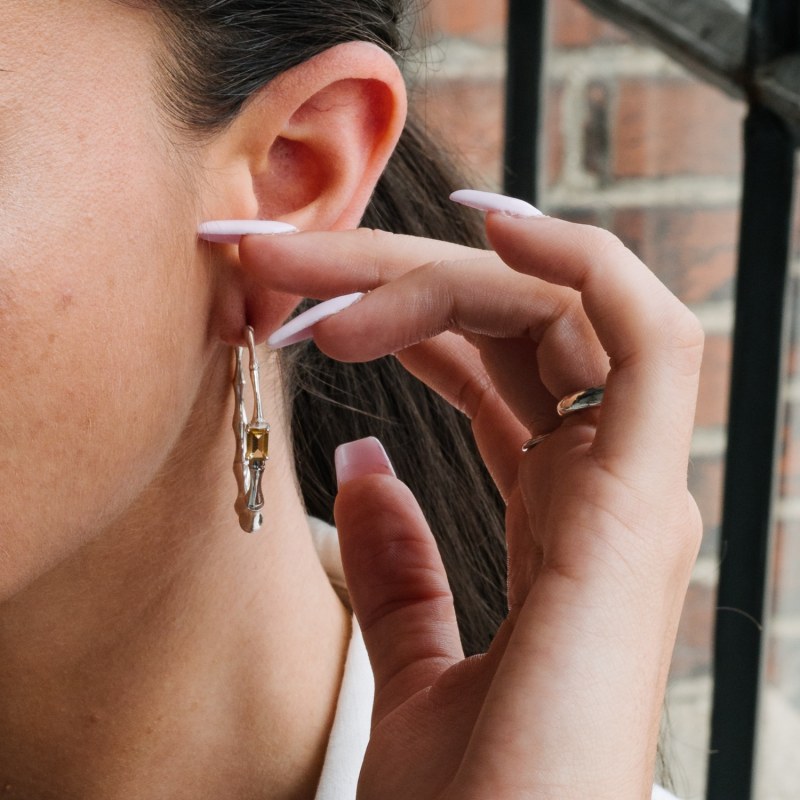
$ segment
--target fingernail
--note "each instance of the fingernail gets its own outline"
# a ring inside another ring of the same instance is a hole
[[[295,317],[275,331],[267,340],[267,345],[273,349],[277,349],[312,338],[312,330],[314,325],[352,305],[364,295],[361,291],[351,294],[335,297],[316,305]]]
[[[289,223],[267,220],[214,220],[201,223],[198,227],[198,237],[209,242],[237,244],[243,235],[271,235],[298,232],[297,228]]]
[[[466,189],[454,191],[449,198],[459,204],[487,212],[497,212],[506,216],[521,218],[543,217],[545,215],[532,205],[522,200],[495,193]]]
[[[353,479],[372,474],[382,474],[396,477],[396,473],[382,444],[376,437],[369,437],[342,444],[336,449],[334,458],[338,487]]]

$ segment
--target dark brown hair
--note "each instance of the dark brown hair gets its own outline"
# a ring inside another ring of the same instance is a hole
[[[367,364],[341,364],[326,358],[311,344],[283,351],[282,364],[291,416],[296,472],[308,512],[330,522],[336,486],[332,465],[333,449],[342,442],[372,434],[382,439],[399,474],[419,500],[439,544],[453,592],[463,646],[467,654],[485,651],[507,610],[505,596],[506,560],[503,530],[504,506],[478,455],[468,421],[433,392],[408,374],[393,356]],[[165,48],[160,57],[161,93],[166,111],[173,122],[192,135],[211,135],[230,122],[249,98],[273,77],[337,44],[355,40],[376,43],[401,62],[407,50],[403,34],[407,10],[405,0],[156,0],[145,4],[162,16]],[[411,118],[365,212],[364,226],[482,246],[483,234],[476,215],[449,203],[447,195],[461,184],[444,156]]]

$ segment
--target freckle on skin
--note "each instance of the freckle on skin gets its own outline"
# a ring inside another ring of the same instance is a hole
[[[65,310],[73,304],[74,300],[72,292],[70,290],[66,290],[62,292],[60,300],[60,306],[61,310]]]

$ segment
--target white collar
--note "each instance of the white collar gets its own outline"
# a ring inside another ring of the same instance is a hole
[[[374,687],[373,675],[359,626],[353,616],[351,637],[347,652],[342,683],[315,800],[354,800],[360,771],[370,734]],[[332,526],[318,519],[309,518],[309,527],[322,565],[339,597],[350,607],[340,554],[337,531]]]

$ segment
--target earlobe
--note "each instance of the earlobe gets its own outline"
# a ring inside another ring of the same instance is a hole
[[[392,58],[377,46],[363,42],[349,42],[330,49],[275,78],[247,103],[234,122],[215,143],[208,173],[217,196],[204,204],[213,219],[255,218],[288,222],[301,230],[333,230],[357,227],[377,182],[402,132],[406,111],[405,84]],[[221,327],[218,334],[227,342],[239,342],[246,322],[260,332],[275,330],[289,312],[284,294],[277,304],[258,275],[248,274],[232,249],[222,255],[229,280],[221,280],[220,297],[225,299],[216,318]]]

